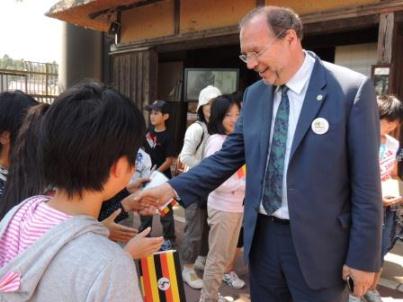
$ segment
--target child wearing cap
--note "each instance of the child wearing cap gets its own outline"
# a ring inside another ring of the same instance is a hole
[[[176,156],[172,137],[167,128],[167,121],[169,118],[169,104],[165,101],[161,100],[157,100],[145,107],[150,113],[150,123],[151,125],[146,134],[146,142],[143,150],[151,156],[152,165],[156,167],[158,171],[164,173],[168,178],[172,177],[170,168]],[[175,228],[172,209],[170,205],[170,211],[165,215],[160,217],[160,219],[163,229],[164,242],[160,250],[170,250],[176,238],[175,233]],[[152,216],[141,216],[141,230],[152,226]]]
[[[181,247],[181,258],[183,265],[182,278],[191,287],[195,289],[201,289],[203,286],[203,281],[198,276],[194,269],[203,270],[205,265],[208,248],[207,201],[206,199],[201,199],[198,203],[194,203],[185,209],[185,216],[186,222],[183,240]],[[196,166],[202,160],[206,143],[209,136],[207,129],[207,124],[210,117],[210,108],[213,99],[222,94],[220,90],[212,85],[209,85],[200,91],[197,108],[197,121],[190,125],[187,129],[185,134],[183,147],[178,159],[190,169]]]

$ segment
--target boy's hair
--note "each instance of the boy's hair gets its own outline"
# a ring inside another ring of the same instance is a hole
[[[378,106],[380,119],[385,119],[389,121],[397,121],[402,122],[403,120],[403,106],[402,102],[392,95],[384,95],[382,96],[378,96],[377,99]]]
[[[49,104],[42,103],[29,109],[23,122],[20,129],[10,156],[11,156],[9,172],[5,189],[5,193],[2,201],[0,204],[0,219],[14,206],[29,197],[34,195],[43,194],[47,185],[44,179],[41,165],[38,164],[38,156],[37,152],[38,140],[38,134],[40,122],[44,114],[49,107]]]
[[[21,91],[17,90],[17,91],[4,92],[0,93],[0,134],[6,131],[10,132],[10,144],[12,148],[25,114],[28,109],[29,108],[39,103],[30,96]],[[0,143],[0,151],[2,150],[2,146]]]
[[[44,172],[44,177],[48,184],[64,191],[71,197],[76,194],[81,194],[83,190],[101,191],[110,174],[110,168],[121,157],[127,157],[129,164],[134,165],[137,152],[145,133],[145,122],[143,116],[132,101],[115,90],[108,88],[97,82],[89,82],[76,85],[69,89],[58,97],[46,113],[41,124],[39,136],[39,150]]]
[[[232,105],[236,105],[240,110],[240,104],[231,97],[231,95],[223,95],[215,98],[212,103],[211,108],[211,113],[208,125],[208,131],[210,135],[215,134],[220,134],[227,135],[226,131],[223,125],[223,120],[225,116],[230,109]]]

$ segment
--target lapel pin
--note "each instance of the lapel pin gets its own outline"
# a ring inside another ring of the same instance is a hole
[[[323,100],[323,96],[324,95],[321,94],[317,95],[316,100],[318,101],[322,101]]]
[[[326,133],[329,129],[329,122],[324,118],[317,118],[312,122],[311,127],[312,131],[316,134],[321,135]]]

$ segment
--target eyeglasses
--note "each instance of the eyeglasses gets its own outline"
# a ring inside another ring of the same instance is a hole
[[[276,40],[288,30],[284,30],[286,31],[282,31],[273,38],[274,42],[268,45],[258,52],[250,52],[246,54],[240,54],[239,57],[246,65],[251,58],[256,59],[257,59],[261,56],[273,45],[275,41]]]

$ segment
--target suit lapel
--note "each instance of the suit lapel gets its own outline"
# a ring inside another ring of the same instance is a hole
[[[300,144],[307,131],[310,129],[312,122],[317,115],[321,107],[326,100],[327,93],[326,86],[326,74],[325,69],[322,64],[319,58],[315,57],[316,59],[304,101],[301,111],[299,119],[294,136],[290,156],[290,160],[291,160],[296,150]]]
[[[262,94],[261,104],[262,102],[261,111],[261,117],[262,123],[260,145],[260,153],[263,157],[261,162],[266,163],[268,155],[268,150],[272,119],[272,115],[274,96],[274,92],[275,86],[265,85],[265,89]]]

